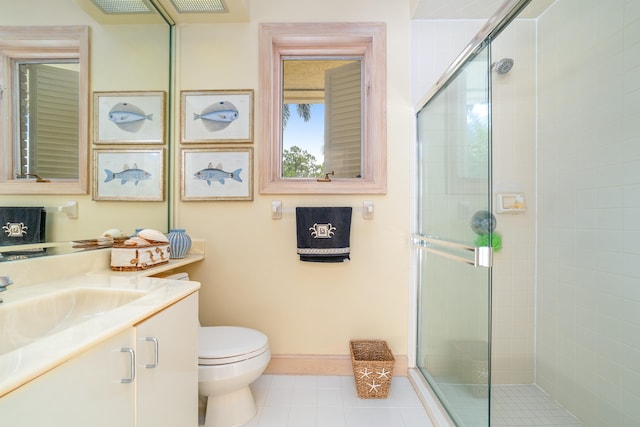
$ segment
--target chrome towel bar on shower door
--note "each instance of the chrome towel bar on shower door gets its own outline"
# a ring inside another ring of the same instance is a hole
[[[458,262],[462,262],[477,267],[492,267],[493,251],[491,247],[474,247],[455,242],[439,239],[432,236],[417,234],[412,235],[412,243],[418,248],[453,260]],[[458,255],[452,252],[461,250],[463,255],[468,254],[474,258]]]

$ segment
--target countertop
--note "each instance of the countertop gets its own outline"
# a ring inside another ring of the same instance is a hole
[[[31,299],[39,299],[58,292],[75,288],[121,289],[142,292],[143,296],[117,308],[68,328],[36,340],[15,350],[0,355],[0,397],[6,394],[101,342],[131,327],[198,290],[200,286],[199,282],[146,277],[178,268],[203,259],[204,255],[190,255],[185,258],[172,260],[167,264],[145,270],[133,272],[113,272],[107,267],[98,271],[94,269],[84,273],[22,286],[11,287],[0,295],[4,300],[0,307],[0,311],[10,309],[11,305],[25,302]]]
[[[201,254],[187,254],[184,258],[178,259],[170,259],[167,263],[143,270],[136,271],[116,272],[112,273],[119,276],[136,276],[140,277],[161,275],[163,273],[180,268],[187,265],[203,260],[205,255]]]

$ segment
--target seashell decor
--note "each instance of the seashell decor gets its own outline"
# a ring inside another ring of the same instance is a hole
[[[149,246],[150,244],[151,243],[147,240],[139,237],[133,237],[124,241],[123,244],[126,246],[136,246],[140,247],[145,246]]]
[[[166,235],[156,230],[152,229],[144,229],[138,232],[138,237],[142,238],[149,242],[154,243],[168,243],[169,241]]]
[[[113,228],[107,230],[102,233],[101,237],[112,238],[112,239],[119,238],[124,236],[121,230],[119,229]]]

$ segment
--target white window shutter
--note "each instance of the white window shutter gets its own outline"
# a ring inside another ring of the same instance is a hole
[[[352,178],[361,177],[362,171],[361,141],[362,137],[362,94],[361,61],[355,61],[348,64],[325,71],[325,173],[334,171],[335,177],[344,178]]]
[[[34,142],[29,144],[30,170],[43,178],[54,178],[67,179],[78,178],[78,146],[79,130],[78,126],[79,112],[79,72],[58,67],[40,64],[36,67],[30,67],[29,78],[29,101],[30,113],[28,129],[29,141]]]

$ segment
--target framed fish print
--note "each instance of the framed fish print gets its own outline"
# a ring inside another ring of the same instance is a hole
[[[253,143],[253,90],[231,90],[219,91],[212,90],[208,91],[181,91],[181,143]]]
[[[164,201],[164,149],[128,149],[118,150],[94,149],[93,154],[94,169],[93,174],[93,200],[150,201]]]
[[[181,197],[182,201],[229,200],[253,200],[253,150],[250,146],[243,148],[218,148],[196,149],[182,149],[182,162]]]
[[[164,144],[165,138],[165,92],[161,91],[153,92],[132,92],[94,92],[94,118],[93,122],[94,138],[95,144],[125,144],[129,143],[142,144]]]

